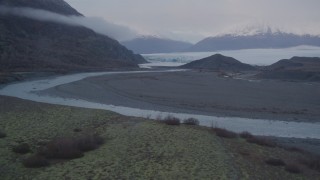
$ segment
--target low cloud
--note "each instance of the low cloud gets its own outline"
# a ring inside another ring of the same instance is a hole
[[[320,35],[320,0],[162,0],[158,1],[142,0],[64,0],[83,13],[101,17],[116,22],[121,22],[142,32],[163,36],[175,39],[184,39],[195,42],[200,40],[205,36],[213,36],[227,33],[235,27],[237,31],[247,30],[247,24],[253,24],[263,22],[274,28],[297,34],[305,34]]]
[[[95,17],[73,16],[67,16],[43,10],[30,8],[26,7],[16,7],[0,6],[0,15],[12,15],[24,17],[36,20],[42,21],[46,21],[65,24],[75,26],[82,26],[91,29],[97,33],[108,36],[119,41],[123,41],[127,40],[132,39],[138,36],[137,32],[125,26],[120,25],[105,21],[104,19]]]

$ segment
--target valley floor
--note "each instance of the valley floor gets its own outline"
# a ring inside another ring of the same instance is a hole
[[[320,83],[296,82],[292,82],[269,80],[252,80],[236,79],[222,76],[215,72],[186,71],[184,72],[142,73],[136,74],[124,74],[110,75],[87,78],[83,80],[58,86],[41,92],[41,94],[55,95],[66,98],[83,99],[88,101],[121,106],[152,110],[171,112],[197,114],[217,116],[236,117],[290,121],[319,122],[320,112]]]

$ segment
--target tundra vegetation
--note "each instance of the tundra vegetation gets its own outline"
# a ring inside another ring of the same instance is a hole
[[[283,179],[316,179],[320,177],[319,166],[319,159],[303,151],[293,151],[288,148],[284,148],[276,144],[268,145],[263,138],[254,136],[249,133],[238,134],[224,129],[216,128],[209,128],[193,125],[196,120],[192,120],[191,126],[185,121],[173,117],[165,118],[164,123],[138,118],[122,116],[108,111],[87,109],[38,103],[6,97],[0,97],[0,128],[7,136],[0,139],[0,171],[3,179],[45,179],[50,177],[76,179],[102,179],[106,178],[115,179],[198,179],[274,179],[275,177]]]

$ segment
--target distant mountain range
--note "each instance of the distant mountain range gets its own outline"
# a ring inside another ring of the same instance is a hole
[[[98,34],[90,29],[80,26],[74,26],[56,22],[42,21],[9,13],[11,7],[18,7],[22,8],[26,7],[44,10],[63,15],[83,16],[78,11],[74,9],[63,0],[0,0],[0,5],[6,8],[6,13],[0,13],[0,72],[35,71],[55,71],[100,70],[113,68],[134,67],[138,67],[137,63],[142,63],[146,62],[142,56],[134,54],[116,41],[106,36]],[[20,9],[14,9],[11,11],[17,11]]]
[[[285,48],[298,46],[303,45],[320,46],[320,36],[311,35],[307,34],[303,35],[299,35],[291,33],[287,33],[279,30],[273,31],[269,28],[262,30],[249,31],[232,33],[221,34],[213,37],[209,37],[202,40],[195,44],[156,37],[151,36],[141,37],[128,41],[122,42],[122,44],[128,48],[136,53],[148,54],[155,53],[187,52],[206,52],[224,50],[256,49],[261,48]]]
[[[179,52],[184,50],[192,46],[193,44],[187,42],[165,39],[153,36],[142,36],[144,37],[139,37],[129,41],[122,42],[123,45],[129,49],[136,53],[143,54],[160,53],[164,53]]]
[[[291,33],[287,33],[279,31],[273,32],[269,30],[265,32],[259,32],[248,34],[226,34],[213,37],[209,37],[202,40],[191,47],[183,51],[190,52],[202,52],[222,50],[233,50],[246,49],[269,48],[285,48],[303,45],[320,46],[320,37],[312,35],[298,35]]]

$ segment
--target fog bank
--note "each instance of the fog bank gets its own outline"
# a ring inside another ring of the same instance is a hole
[[[35,20],[52,22],[65,24],[75,26],[83,26],[87,28],[91,29],[97,33],[108,36],[119,41],[122,41],[132,39],[138,36],[138,33],[131,29],[125,26],[120,25],[105,21],[104,19],[95,17],[73,16],[67,16],[43,10],[30,8],[26,7],[25,8],[17,7],[10,7],[0,5],[0,15],[11,15],[29,18]]]

